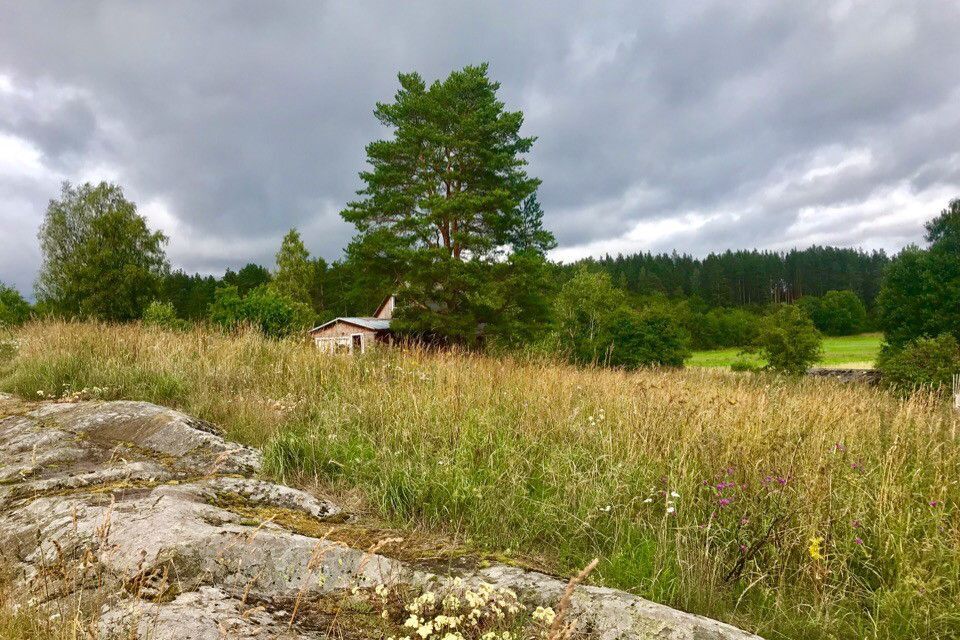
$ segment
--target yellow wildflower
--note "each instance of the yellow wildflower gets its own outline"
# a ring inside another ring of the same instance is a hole
[[[822,537],[814,536],[810,538],[810,543],[808,549],[810,555],[812,559],[816,560],[820,560],[824,557],[821,552],[821,544],[823,541]]]

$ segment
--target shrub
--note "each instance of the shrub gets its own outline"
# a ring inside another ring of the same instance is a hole
[[[814,295],[804,295],[795,301],[794,304],[802,309],[814,323],[817,327],[817,320],[820,316],[821,308],[821,298]]]
[[[0,283],[0,327],[7,326],[15,326],[21,324],[29,319],[31,310],[29,304],[17,290]]]
[[[773,313],[765,318],[761,324],[757,345],[768,363],[768,368],[782,373],[801,374],[820,358],[822,346],[822,337],[807,314],[800,307],[793,305],[782,305]]]
[[[144,312],[142,320],[145,325],[154,326],[169,330],[182,330],[188,327],[187,322],[177,317],[173,304],[169,301],[165,302],[155,300],[149,304]]]
[[[624,307],[615,311],[609,321],[608,333],[610,344],[607,362],[612,366],[621,366],[627,368],[635,368],[648,365],[681,366],[690,353],[688,346],[689,338],[677,321],[664,309],[652,308],[639,312]]]
[[[935,338],[918,338],[900,348],[885,346],[877,360],[877,367],[882,373],[885,381],[904,390],[910,390],[920,388],[942,388],[950,385],[954,374],[960,373],[960,346],[955,338],[950,334],[945,333]]]

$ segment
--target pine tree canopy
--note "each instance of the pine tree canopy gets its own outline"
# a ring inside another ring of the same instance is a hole
[[[377,236],[380,241],[388,239],[394,250],[436,249],[455,259],[492,258],[509,242],[522,224],[520,203],[535,191],[540,181],[526,175],[524,154],[530,150],[535,138],[521,136],[522,112],[508,112],[496,95],[499,84],[488,79],[486,63],[452,72],[443,82],[437,81],[428,87],[418,73],[399,74],[400,88],[391,104],[378,103],[374,113],[379,121],[393,131],[393,139],[373,141],[366,149],[371,169],[360,174],[366,186],[357,193],[363,198],[349,204],[342,216],[358,228],[361,238],[388,231]]]

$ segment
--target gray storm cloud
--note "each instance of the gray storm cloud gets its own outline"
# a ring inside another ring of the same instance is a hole
[[[35,236],[43,210],[61,180],[110,179],[120,182],[155,224],[172,236],[168,252],[177,267],[214,272],[252,260],[268,264],[285,229],[300,227],[313,253],[334,260],[352,233],[337,213],[358,187],[366,143],[384,134],[371,114],[375,102],[394,95],[397,71],[416,70],[431,79],[469,63],[488,61],[508,106],[526,112],[525,132],[540,137],[530,157],[530,171],[543,179],[541,202],[561,245],[555,257],[567,259],[597,252],[675,249],[695,253],[730,247],[784,248],[818,242],[896,249],[921,237],[921,224],[960,191],[960,5],[953,2],[873,2],[735,3],[534,3],[54,2],[5,3],[0,9],[0,279],[29,291],[39,262]]]

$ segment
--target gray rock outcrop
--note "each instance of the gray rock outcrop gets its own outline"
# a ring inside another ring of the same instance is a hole
[[[411,590],[441,589],[455,580],[511,589],[529,606],[556,605],[568,583],[546,575],[503,565],[438,572],[370,550],[356,549],[326,536],[333,523],[346,517],[335,505],[299,490],[255,478],[262,462],[258,451],[227,442],[214,426],[169,409],[142,402],[28,403],[0,394],[0,560],[18,597],[53,615],[93,604],[100,637],[204,640],[269,638],[380,637],[379,632],[340,612],[353,593],[396,584]],[[612,589],[579,585],[572,596],[570,613],[583,637],[706,640],[743,640],[756,637],[723,623],[682,612]]]

